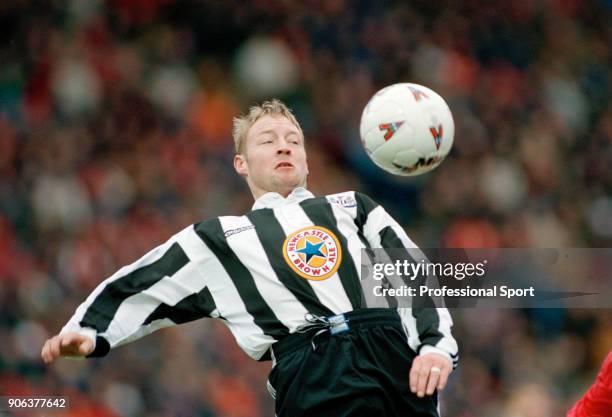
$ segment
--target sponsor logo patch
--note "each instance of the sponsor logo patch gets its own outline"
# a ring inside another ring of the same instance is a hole
[[[239,233],[252,229],[256,228],[255,227],[254,225],[247,225],[249,226],[245,226],[238,228],[234,229],[230,229],[224,232],[224,235],[226,238]]]
[[[303,278],[311,280],[319,281],[327,279],[333,275],[337,270],[342,259],[341,247],[337,237],[329,230],[323,227],[317,226],[308,226],[290,234],[284,241],[282,250],[285,261],[293,271]]]
[[[332,196],[328,197],[328,198],[331,203],[339,205],[346,208],[352,208],[357,206],[357,203],[354,197],[349,195],[334,195],[336,196]]]

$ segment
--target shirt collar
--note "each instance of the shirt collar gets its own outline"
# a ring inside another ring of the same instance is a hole
[[[309,191],[302,187],[296,188],[285,198],[277,192],[269,192],[263,195],[256,200],[252,208],[254,210],[265,208],[275,208],[295,202],[300,202],[306,199],[315,197],[310,191]]]

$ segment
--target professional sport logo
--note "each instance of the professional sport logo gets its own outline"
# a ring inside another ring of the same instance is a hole
[[[337,238],[331,231],[323,227],[317,226],[308,226],[288,235],[283,244],[283,255],[285,260],[292,270],[305,279],[320,281],[331,277],[337,270],[342,259],[341,247]]]

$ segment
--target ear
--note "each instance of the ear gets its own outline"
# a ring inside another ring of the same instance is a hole
[[[240,154],[236,154],[234,157],[234,167],[237,173],[244,177],[248,177],[248,164],[244,155]]]

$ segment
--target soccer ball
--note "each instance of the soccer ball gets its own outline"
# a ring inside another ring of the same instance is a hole
[[[393,174],[407,176],[419,175],[432,170],[442,162],[452,148],[454,133],[454,123],[450,109],[442,97],[429,88],[417,84],[407,83],[398,83],[381,89],[373,96],[363,110],[360,125],[360,136],[366,152],[376,165]]]

